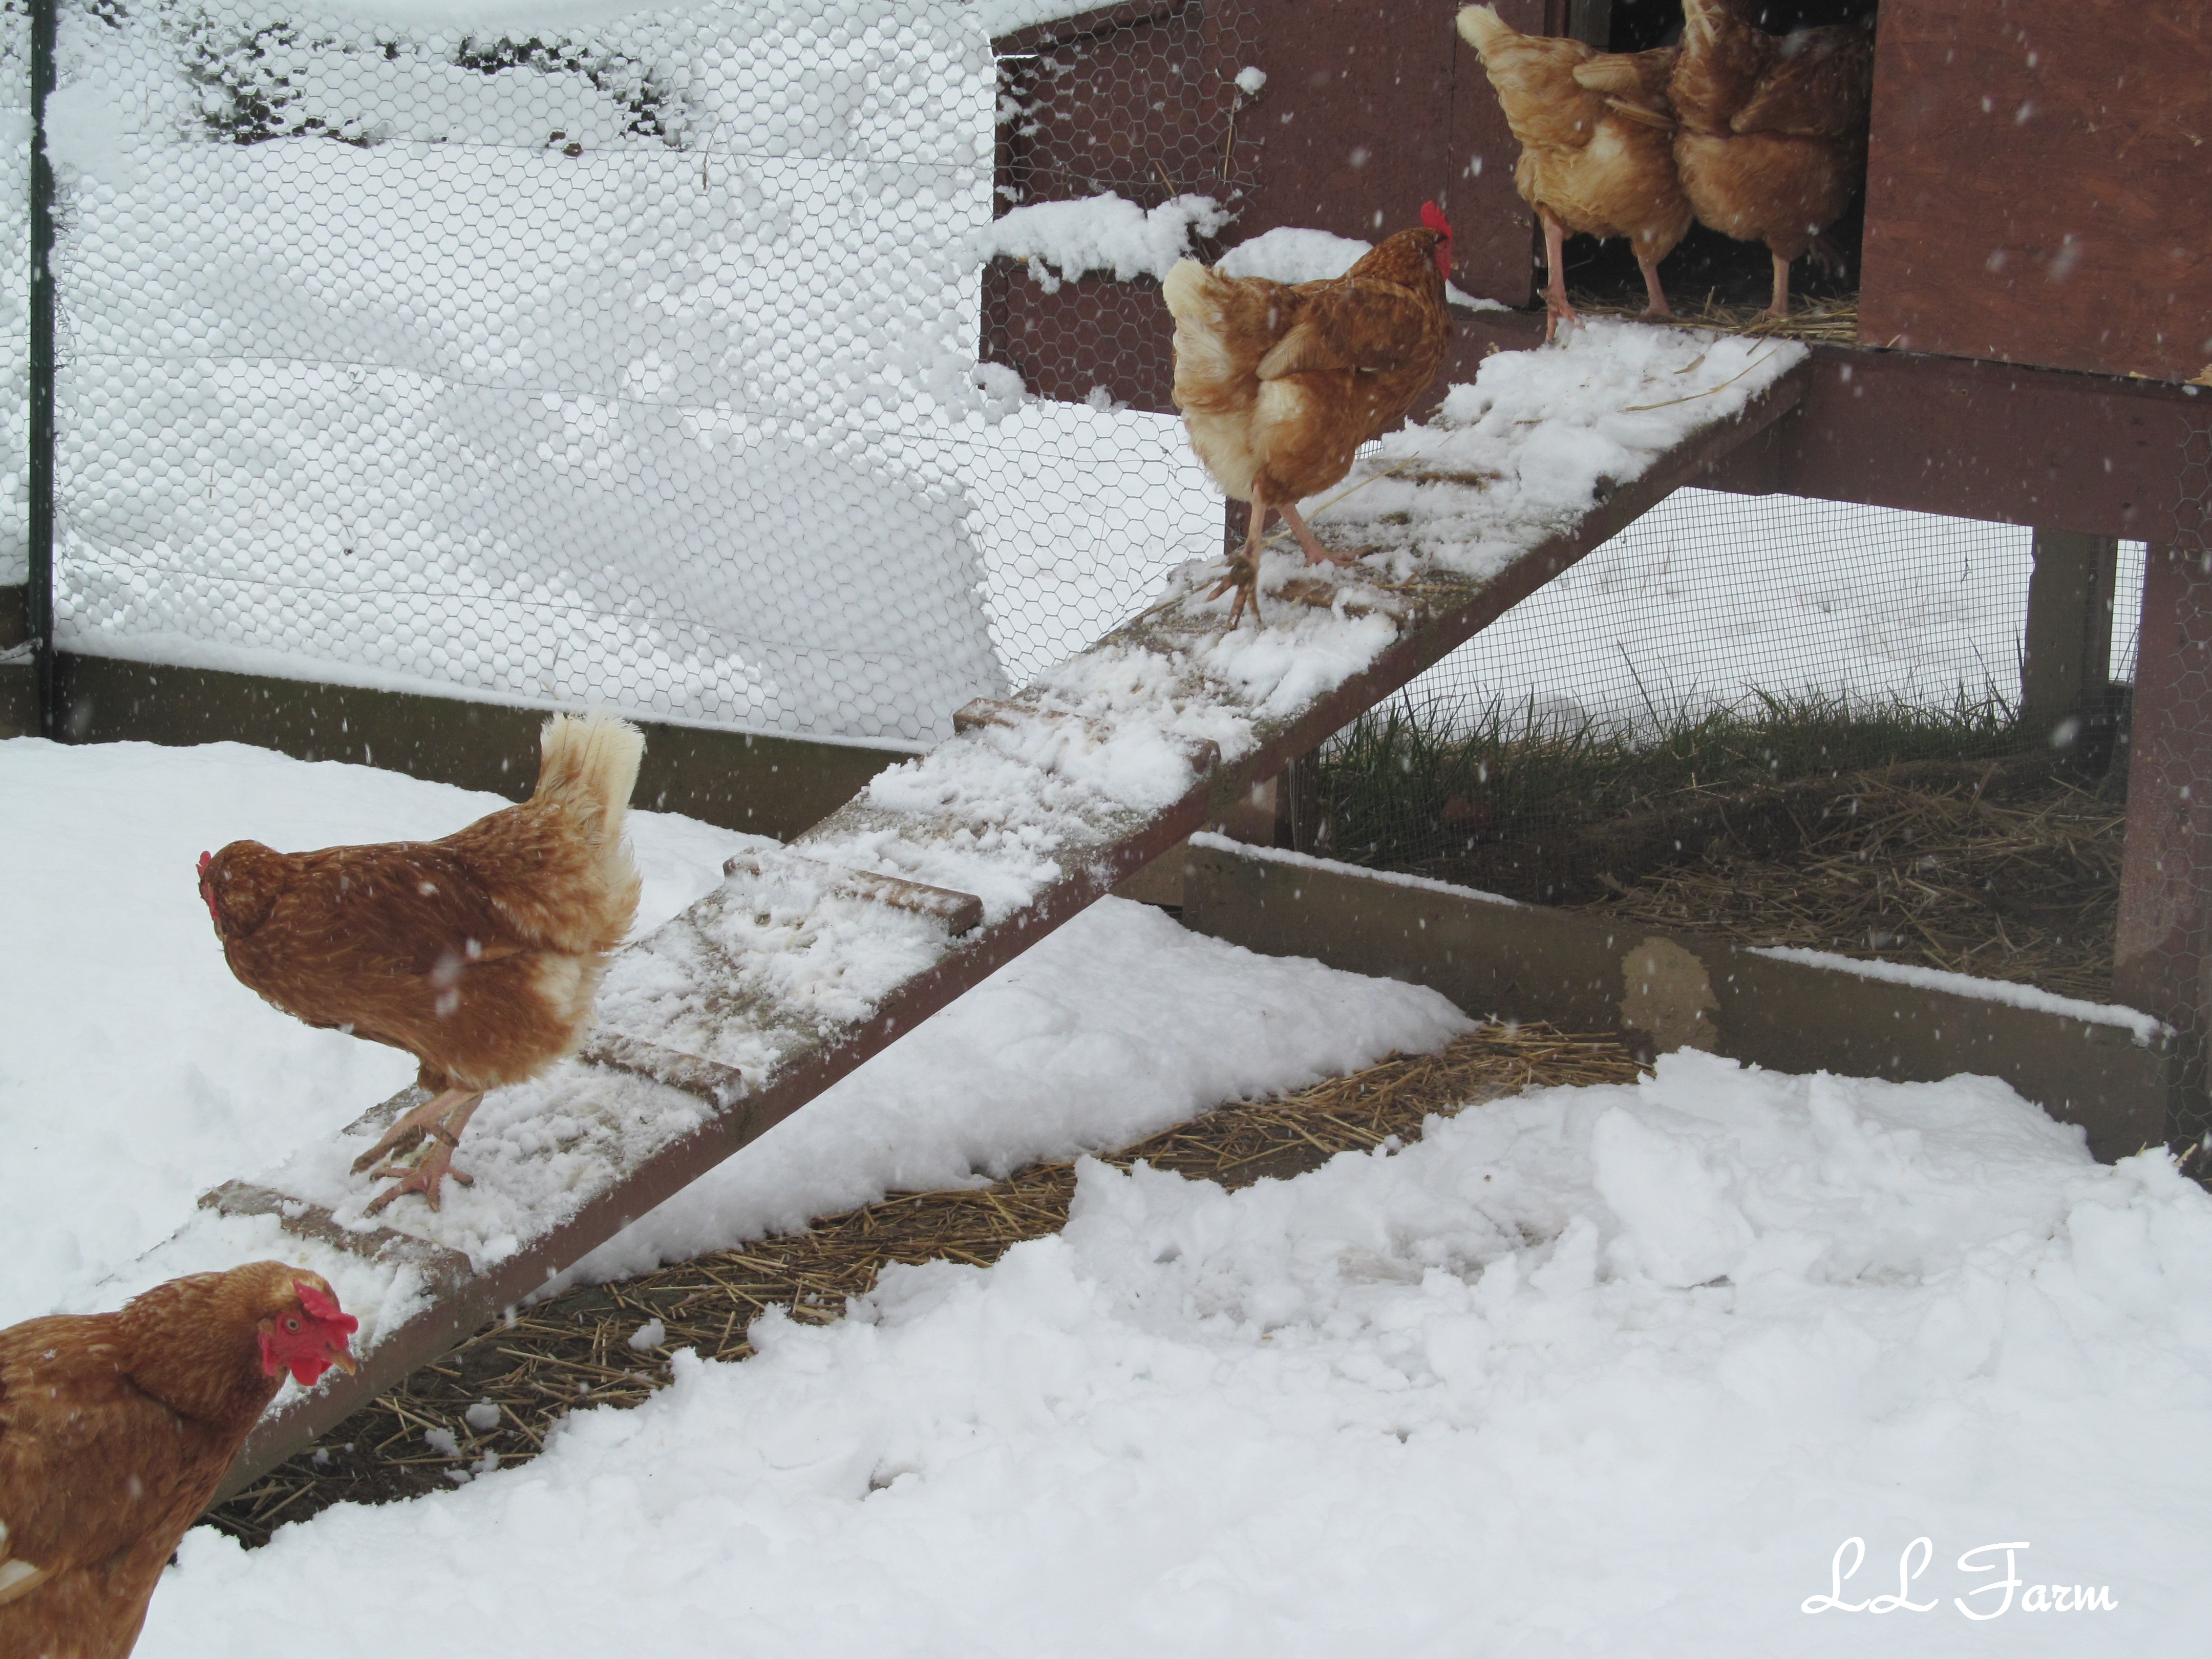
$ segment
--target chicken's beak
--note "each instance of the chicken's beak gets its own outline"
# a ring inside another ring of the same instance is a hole
[[[212,888],[210,874],[211,854],[204,851],[200,856],[198,866],[198,883],[199,893],[218,932],[222,927],[221,913]]]
[[[357,1373],[359,1368],[357,1360],[349,1351],[343,1339],[325,1342],[324,1356],[333,1364],[342,1369],[349,1375]]]

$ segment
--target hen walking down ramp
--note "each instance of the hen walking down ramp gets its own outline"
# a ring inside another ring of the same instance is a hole
[[[578,1055],[538,1080],[485,1096],[468,1138],[476,1185],[449,1188],[441,1212],[410,1200],[368,1216],[372,1187],[349,1164],[418,1094],[411,1090],[275,1170],[207,1194],[195,1218],[110,1287],[122,1295],[166,1278],[276,1254],[322,1273],[360,1320],[360,1373],[279,1395],[226,1483],[234,1492],[514,1305],[994,971],[1656,504],[1767,428],[1801,398],[1807,353],[1797,344],[1592,322],[1553,349],[1492,356],[1431,418],[1374,445],[1313,526],[1334,548],[1371,550],[1358,565],[1309,567],[1295,548],[1268,552],[1261,575],[1263,626],[1225,629],[1228,599],[1204,600],[1219,562],[1184,568],[1160,602],[1006,701],[969,704],[949,741],[878,776],[853,800],[781,851],[732,860],[723,885],[617,956],[605,980],[595,1032]]]

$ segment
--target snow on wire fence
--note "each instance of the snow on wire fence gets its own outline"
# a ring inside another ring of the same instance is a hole
[[[991,38],[1077,7],[1069,0],[802,0],[692,4],[611,17],[579,0],[516,0],[495,28],[462,29],[423,0],[324,0],[329,9],[204,0],[73,0],[64,6],[48,135],[59,181],[57,600],[59,644],[78,652],[526,702],[599,701],[661,720],[819,737],[926,742],[969,697],[1018,685],[1124,617],[1173,564],[1218,550],[1222,511],[1171,416],[1027,397],[1012,372],[976,361],[983,268],[994,213],[1054,197],[1121,197],[1140,241],[1181,213],[1205,253],[1254,176],[1229,143],[1242,95],[1194,66],[1266,57],[1247,9],[1228,0],[994,62]],[[1633,721],[1651,709],[1801,690],[1925,700],[2017,689],[2029,532],[1871,509],[1686,492],[1436,668],[1412,694],[1462,721],[1492,708]],[[26,331],[4,330],[9,498],[0,581],[21,580]],[[27,198],[27,0],[7,0],[0,40],[11,199]],[[1159,339],[1068,338],[1048,369],[1066,386],[1118,351],[1161,349]],[[25,315],[25,216],[9,215],[0,306]],[[2114,614],[2131,634],[2141,553]],[[1014,282],[1058,280],[1042,258]]]
[[[1168,418],[1026,401],[1010,372],[977,366],[980,236],[992,220],[995,72],[984,17],[953,0],[809,0],[692,5],[617,17],[551,0],[542,20],[470,33],[410,0],[327,9],[202,0],[94,0],[64,6],[48,138],[59,183],[56,586],[59,644],[92,653],[528,702],[597,699],[648,717],[803,735],[925,741],[946,732],[951,710],[1087,643],[1168,565],[1218,545],[1219,514]]]

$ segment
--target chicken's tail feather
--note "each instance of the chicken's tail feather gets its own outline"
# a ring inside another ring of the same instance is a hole
[[[1499,43],[1517,38],[1517,33],[1506,24],[1489,4],[1465,6],[1456,15],[1457,32],[1482,55]]]
[[[1179,322],[1196,312],[1206,298],[1212,273],[1198,261],[1184,258],[1175,264],[1162,282],[1163,296],[1171,315]]]
[[[534,798],[543,799],[557,795],[599,804],[607,815],[608,828],[619,834],[644,751],[644,739],[636,728],[611,713],[599,709],[580,716],[559,714],[548,720],[541,732],[541,769]]]
[[[634,911],[640,880],[624,835],[627,811],[645,747],[643,736],[634,726],[606,710],[595,710],[580,716],[559,714],[548,720],[541,732],[541,768],[533,802],[558,802],[568,810],[579,829],[593,840],[605,892],[623,914],[623,929]]]

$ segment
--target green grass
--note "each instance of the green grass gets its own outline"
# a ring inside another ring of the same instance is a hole
[[[1474,842],[1510,840],[1573,823],[1648,809],[1687,789],[1732,789],[1915,760],[1979,758],[2017,750],[2022,744],[2014,708],[1993,690],[1976,698],[1962,686],[1947,706],[1817,693],[1753,694],[1734,706],[1686,705],[1667,712],[1649,705],[1646,722],[1563,720],[1528,702],[1516,708],[1495,702],[1470,719],[1462,706],[1401,700],[1363,716],[1325,746],[1321,760],[1326,851],[1337,859],[1380,867],[1403,867],[1463,850]]]

